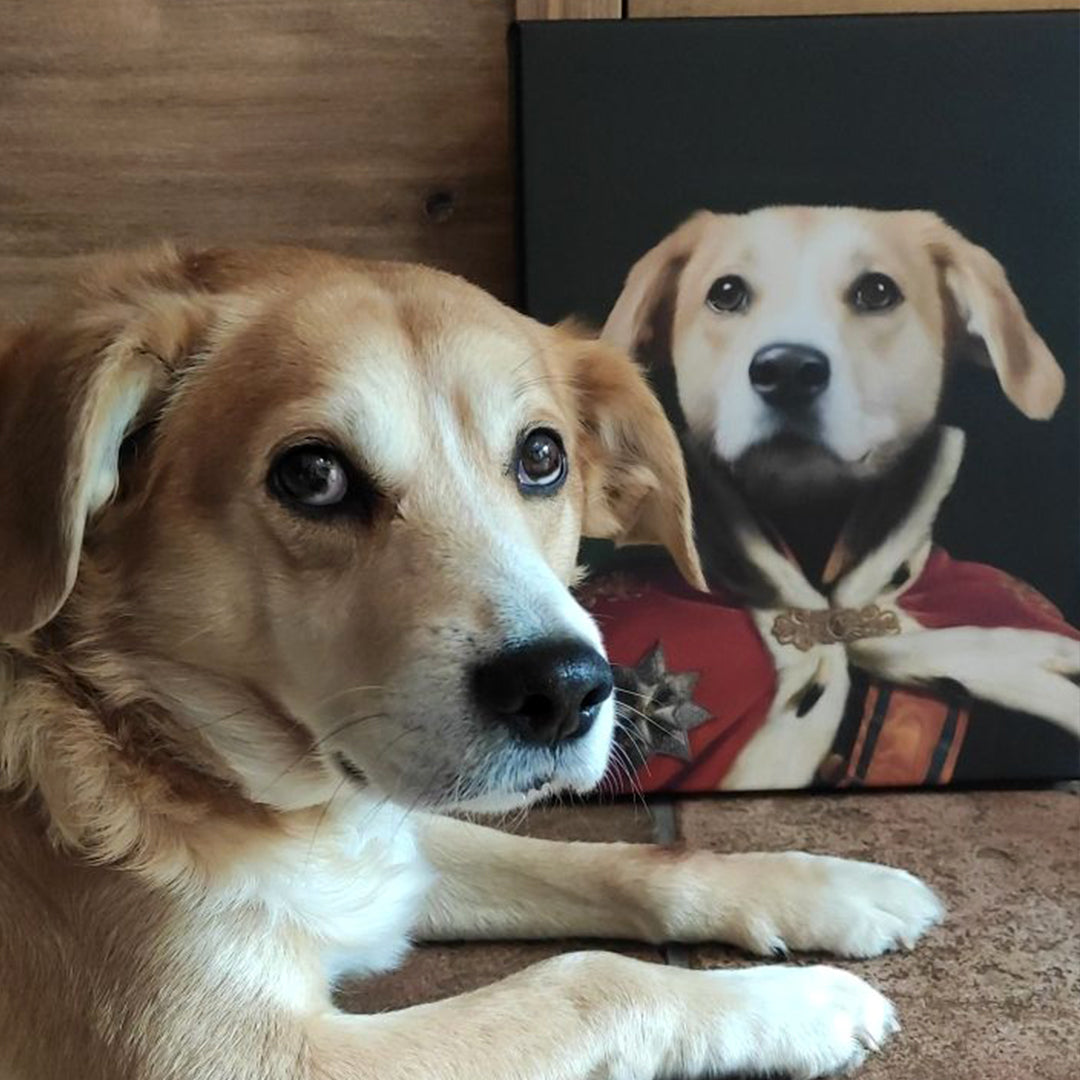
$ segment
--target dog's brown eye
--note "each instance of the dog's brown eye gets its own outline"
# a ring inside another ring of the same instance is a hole
[[[876,272],[869,272],[862,275],[854,282],[849,291],[848,301],[857,311],[874,312],[885,311],[896,306],[904,299],[899,287],[894,280],[884,274]]]
[[[540,428],[530,431],[522,440],[517,454],[516,477],[520,488],[527,493],[549,493],[560,487],[567,474],[567,458],[559,436],[552,430]]]
[[[710,288],[706,298],[707,305],[716,312],[736,312],[744,310],[748,306],[750,299],[750,290],[746,281],[738,275],[727,275],[716,280]]]
[[[271,487],[280,498],[313,509],[335,506],[343,502],[349,491],[348,472],[340,457],[329,448],[318,445],[303,445],[287,451],[278,458],[271,472]]]

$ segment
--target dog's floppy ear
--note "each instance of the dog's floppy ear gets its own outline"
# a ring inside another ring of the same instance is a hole
[[[707,211],[699,211],[639,259],[630,270],[623,289],[608,317],[601,334],[603,338],[639,357],[643,346],[650,346],[650,361],[664,359],[651,353],[670,353],[670,335],[678,280],[682,270],[706,229],[717,216]]]
[[[1065,382],[1063,373],[1043,340],[1031,325],[1021,304],[1010,285],[1003,267],[989,252],[968,240],[935,215],[925,214],[924,219],[928,225],[928,246],[942,274],[945,288],[955,307],[959,323],[968,333],[981,339],[1004,392],[1011,402],[1029,419],[1048,419],[1053,415],[1063,396]]]
[[[71,292],[52,314],[7,335],[0,346],[0,637],[29,632],[51,620],[74,586],[86,522],[110,500],[117,484],[121,441],[155,406],[176,363],[203,322],[203,307],[195,297],[181,295],[165,278],[163,262],[177,256],[164,251],[142,256],[114,257]]]
[[[586,537],[611,539],[620,544],[659,544],[668,549],[683,576],[697,589],[707,588],[694,542],[691,506],[683,457],[674,432],[637,366],[625,353],[605,342],[566,337],[565,341],[582,433],[583,452],[581,458],[585,492],[583,532]]]

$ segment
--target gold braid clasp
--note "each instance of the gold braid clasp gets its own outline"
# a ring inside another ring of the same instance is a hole
[[[899,634],[901,629],[897,614],[872,604],[861,608],[809,609],[792,608],[778,614],[773,622],[772,635],[780,645],[793,645],[801,651],[808,651],[816,644],[850,643],[855,640]]]

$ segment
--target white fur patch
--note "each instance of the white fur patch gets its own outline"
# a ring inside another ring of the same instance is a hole
[[[424,895],[433,878],[420,853],[407,810],[351,792],[338,798],[313,826],[278,844],[270,854],[236,865],[228,880],[212,898],[221,907],[245,906],[263,910],[270,930],[283,924],[299,931],[315,942],[324,959],[326,972],[331,981],[343,973],[371,973],[395,967],[409,946],[409,935]]]

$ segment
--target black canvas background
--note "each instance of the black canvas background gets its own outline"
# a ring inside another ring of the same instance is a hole
[[[772,203],[851,204],[876,208],[931,208],[1002,261],[1031,320],[1067,372],[1067,398],[1051,423],[1028,422],[1006,401],[989,369],[959,366],[945,402],[945,418],[968,431],[968,451],[959,481],[940,517],[935,536],[955,557],[982,561],[1014,573],[1050,596],[1076,625],[1080,616],[1080,17],[1072,13],[523,23],[511,42],[516,59],[522,300],[528,312],[548,322],[576,313],[599,325],[611,308],[631,263],[696,208],[738,211]]]

